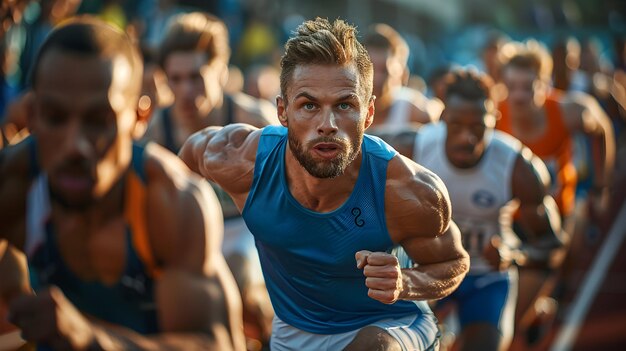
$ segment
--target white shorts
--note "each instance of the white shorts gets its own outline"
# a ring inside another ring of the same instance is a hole
[[[249,275],[253,283],[264,284],[264,280],[261,268],[260,260],[258,254],[255,244],[254,237],[247,227],[243,218],[241,217],[236,217],[234,218],[226,219],[224,222],[224,235],[222,245],[222,252],[225,257],[234,254],[240,254],[248,259],[251,271]]]
[[[269,346],[272,351],[289,351],[293,350],[304,351],[336,351],[343,350],[354,338],[360,329],[344,333],[323,335],[310,333],[291,326],[275,316],[273,322],[273,328]],[[399,342],[403,351],[436,351],[439,347],[439,333],[436,318],[431,314],[422,314],[418,316],[410,315],[397,319],[385,319],[369,325],[378,327],[385,330]]]

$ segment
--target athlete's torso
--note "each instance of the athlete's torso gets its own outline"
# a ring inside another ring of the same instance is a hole
[[[154,268],[150,262],[152,258],[148,241],[145,220],[145,176],[143,170],[143,147],[135,145],[133,152],[133,166],[126,178],[125,187],[124,219],[126,224],[124,232],[125,266],[121,275],[115,283],[104,283],[98,279],[89,281],[81,280],[64,260],[60,250],[58,230],[50,219],[51,209],[46,175],[42,173],[37,175],[28,195],[27,204],[27,224],[25,248],[29,263],[31,285],[36,289],[51,285],[57,285],[72,303],[82,312],[104,321],[124,326],[143,334],[156,333],[157,329],[156,311],[153,293]]]
[[[314,212],[304,207],[291,195],[286,181],[284,160],[287,141],[287,128],[270,126],[265,128],[259,142],[256,158],[253,183],[243,211],[243,217],[254,236],[259,253],[267,287],[277,316],[287,323],[308,332],[322,334],[333,334],[357,329],[377,320],[430,311],[424,303],[401,301],[391,305],[385,305],[368,297],[363,272],[356,268],[355,253],[360,250],[385,252],[394,245],[386,229],[384,198],[387,163],[397,153],[380,140],[366,135],[362,144],[363,158],[357,181],[349,198],[336,210],[326,213]]]

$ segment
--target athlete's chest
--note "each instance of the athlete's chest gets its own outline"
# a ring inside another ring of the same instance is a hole
[[[123,273],[126,264],[128,227],[126,222],[121,216],[97,225],[93,224],[87,224],[72,220],[58,221],[51,221],[49,229],[54,235],[49,236],[49,240],[55,240],[55,245],[58,249],[59,257],[68,269],[79,278],[86,281],[95,280],[112,284],[116,282]]]

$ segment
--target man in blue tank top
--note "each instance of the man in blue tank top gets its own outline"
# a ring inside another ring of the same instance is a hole
[[[33,71],[33,91],[30,98],[32,137],[2,150],[0,159],[0,312],[8,306],[9,321],[21,330],[22,338],[45,350],[164,349],[205,350],[245,350],[245,342],[242,331],[241,305],[234,280],[220,251],[222,224],[218,202],[207,183],[188,169],[175,155],[155,144],[139,145],[132,142],[136,131],[142,66],[137,50],[125,34],[99,20],[86,18],[69,21],[52,32],[42,46]]]
[[[468,269],[468,256],[461,244],[458,228],[450,220],[450,205],[445,187],[435,175],[401,155],[377,138],[363,135],[374,119],[374,97],[372,93],[372,64],[366,51],[356,38],[356,29],[340,20],[333,22],[319,18],[302,24],[288,42],[281,64],[281,94],[277,99],[277,113],[282,125],[259,129],[243,124],[204,129],[190,137],[179,154],[192,169],[223,187],[234,199],[254,237],[275,313],[271,343],[272,350],[427,350],[436,349],[438,332],[435,320],[425,300],[444,298],[458,286]],[[402,245],[419,266],[402,270],[396,257],[388,253],[396,245]]]

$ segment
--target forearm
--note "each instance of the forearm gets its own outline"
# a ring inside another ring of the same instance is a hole
[[[469,259],[466,255],[456,259],[444,262],[424,265],[419,265],[414,268],[402,269],[402,273],[403,289],[399,299],[406,300],[434,300],[443,298],[449,295],[456,289],[463,279],[469,267]]]
[[[518,265],[536,268],[552,268],[559,263],[558,255],[563,249],[568,241],[567,234],[562,229],[561,219],[559,215],[554,200],[550,197],[546,195],[542,206],[535,206],[523,207],[522,215],[519,222],[521,226],[515,230],[523,232],[521,236],[529,239],[518,250],[515,261]]]

